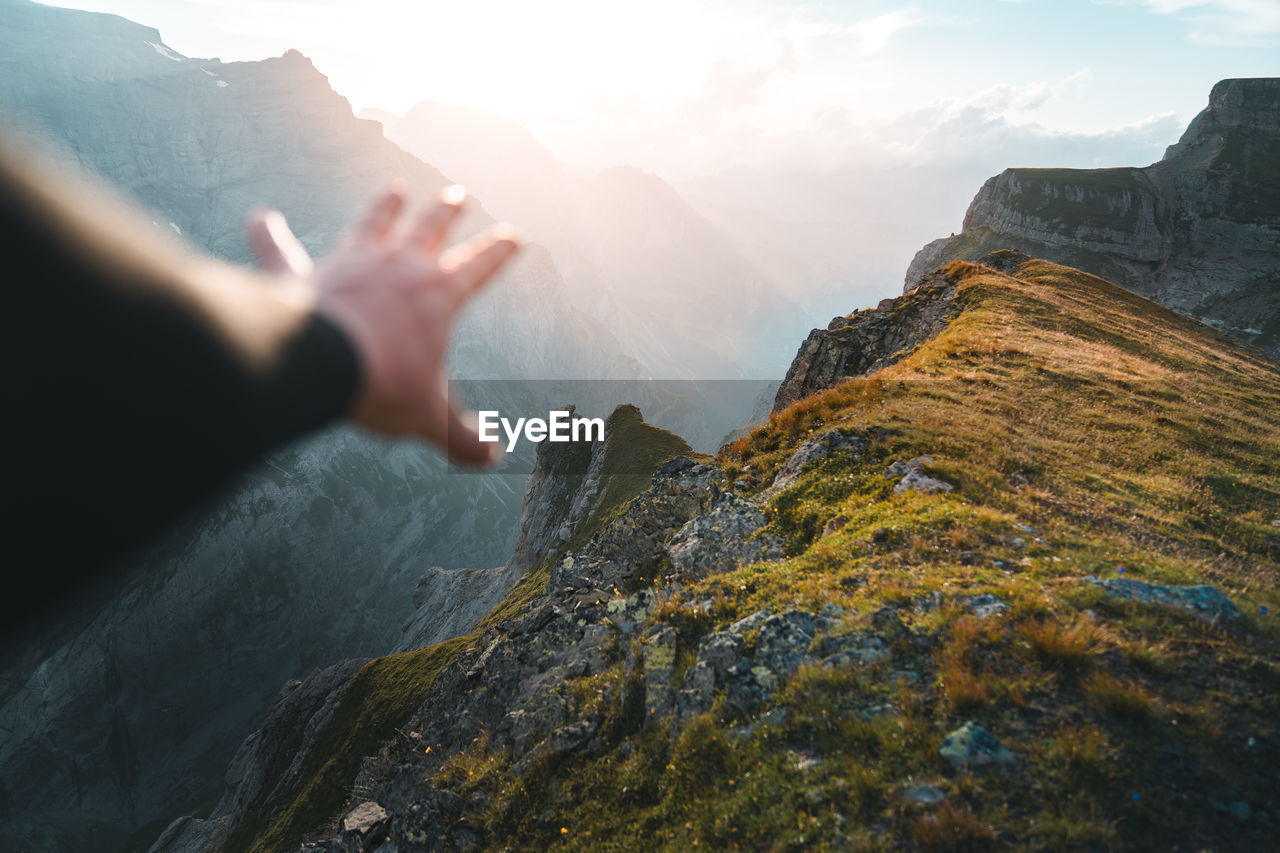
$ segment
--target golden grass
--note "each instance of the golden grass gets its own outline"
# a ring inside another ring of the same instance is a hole
[[[729,745],[727,732],[742,723],[719,704],[678,732],[643,720],[621,697],[642,696],[639,673],[615,668],[569,687],[578,711],[600,715],[607,742],[594,752],[518,775],[501,752],[476,751],[453,764],[449,782],[464,799],[478,792],[489,805],[473,817],[493,849],[668,850],[711,849],[1026,850],[1218,847],[1223,819],[1203,798],[1180,799],[1177,784],[1222,790],[1277,815],[1280,805],[1271,770],[1280,762],[1280,632],[1274,618],[1280,602],[1280,470],[1280,367],[1199,324],[1079,271],[1033,260],[1014,279],[970,263],[948,267],[962,311],[942,333],[894,366],[801,400],[724,449],[719,460],[734,475],[751,466],[763,488],[801,442],[832,427],[858,430],[869,442],[862,457],[835,454],[810,468],[768,503],[770,530],[786,539],[785,560],[742,567],[666,595],[651,618],[679,627],[684,664],[700,636],[759,609],[845,607],[841,628],[885,635],[890,661],[857,670],[802,666],[770,701],[786,712],[785,720]],[[1247,612],[1240,624],[1211,628],[1187,613],[1110,601],[1086,576],[1218,585]],[[1021,758],[1009,772],[948,775],[946,804],[895,808],[902,787],[952,773],[937,754],[944,735],[972,717]],[[925,454],[935,458],[927,470],[957,487],[948,495],[893,494],[888,463]],[[1008,608],[980,619],[965,602],[989,594]],[[1267,849],[1267,843],[1232,825],[1238,849]],[[537,595],[533,582],[517,590],[507,618]],[[876,615],[887,607],[902,629],[888,630]],[[798,770],[800,753],[821,759]],[[710,598],[709,613],[689,605]]]

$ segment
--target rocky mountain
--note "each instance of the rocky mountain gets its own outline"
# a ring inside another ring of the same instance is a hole
[[[12,850],[120,850],[205,800],[245,731],[258,721],[282,683],[343,656],[384,654],[395,645],[418,600],[427,605],[460,589],[455,572],[502,565],[516,539],[526,470],[483,477],[450,476],[439,458],[419,444],[384,442],[341,428],[281,451],[153,546],[128,560],[124,579],[67,612],[21,649],[6,649],[0,665],[0,848]],[[252,204],[280,206],[309,250],[325,252],[375,191],[397,177],[406,181],[414,198],[425,201],[452,180],[384,139],[378,124],[358,119],[312,63],[296,51],[257,63],[184,58],[165,45],[156,30],[113,16],[0,0],[0,105],[5,130],[33,156],[102,176],[146,206],[158,226],[232,262],[249,260],[242,220]],[[636,377],[643,373],[601,326],[575,310],[548,252],[534,244],[465,318],[453,357],[456,373],[477,378]],[[435,625],[435,640],[492,606],[506,590],[490,584],[465,586],[473,607]],[[478,203],[460,229],[471,234],[493,222]],[[514,410],[530,402],[507,397]]]
[[[1280,634],[1280,367],[1221,333],[1092,275],[1008,251],[933,271],[922,286],[802,346],[772,420],[708,458],[624,407],[614,412],[604,441],[540,457],[526,494],[517,559],[530,570],[468,636],[398,655],[340,663],[282,691],[261,729],[244,741],[211,817],[174,822],[153,851],[581,849],[1197,849],[1270,850],[1280,806],[1280,671],[1275,664]]]
[[[952,259],[973,259],[997,249],[1014,249],[1084,269],[1241,337],[1280,357],[1280,78],[1226,79],[1213,86],[1208,104],[1160,161],[1147,167],[1086,170],[1056,169],[1009,169],[988,180],[970,204],[961,234],[932,242],[918,253],[905,276],[908,289],[925,273]]]
[[[675,190],[657,176],[632,167],[619,167],[587,176],[564,167],[517,123],[485,111],[423,102],[400,118],[384,112],[364,112],[382,123],[387,137],[457,178],[483,198],[496,215],[514,222],[550,250],[577,307],[607,326],[652,375],[665,378],[729,379],[741,377],[776,377],[784,368],[792,341],[806,324],[795,300],[750,262],[717,227],[688,205]],[[721,319],[708,327],[703,319],[711,313]]]

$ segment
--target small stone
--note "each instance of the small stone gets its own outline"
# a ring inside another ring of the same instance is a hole
[[[950,763],[954,770],[969,770],[992,766],[1011,766],[1017,759],[1017,755],[1002,746],[979,722],[969,720],[960,728],[947,735],[938,753]]]
[[[1004,614],[1008,609],[1006,605],[991,595],[985,593],[967,598],[967,606],[971,613],[982,620],[990,616]]]
[[[367,834],[387,820],[388,815],[385,809],[377,803],[372,801],[367,801],[356,806],[343,818],[342,827],[345,832],[354,832],[362,836]]]
[[[890,717],[897,716],[898,712],[897,708],[891,703],[880,703],[859,711],[857,715],[860,719],[866,722],[871,722],[882,717]]]
[[[742,652],[742,634],[731,630],[713,633],[702,641],[698,654],[698,663],[705,664],[714,675],[717,683],[722,683],[727,672],[740,660]]]
[[[1224,803],[1215,799],[1210,799],[1210,805],[1216,810],[1222,813],[1227,814],[1242,822],[1250,820],[1253,815],[1253,811],[1249,803],[1242,801],[1234,801],[1230,803]]]
[[[933,459],[929,456],[923,456],[905,462],[899,461],[890,465],[886,472],[887,477],[902,477],[894,488],[894,494],[903,494],[909,491],[913,491],[923,494],[946,493],[954,490],[954,486],[948,483],[928,476],[922,470],[923,465],[932,463]]]
[[[1174,607],[1190,611],[1203,620],[1212,623],[1225,619],[1239,619],[1241,614],[1229,597],[1216,588],[1208,585],[1183,586],[1149,583],[1126,578],[1102,579],[1088,576],[1085,581],[1102,588],[1113,598],[1141,603]]]
[[[776,678],[784,677],[795,671],[808,657],[808,649],[813,639],[815,620],[813,614],[804,611],[792,610],[767,618],[761,626],[756,651],[756,662]]]
[[[773,483],[766,493],[771,495],[787,487],[797,479],[805,466],[836,452],[845,452],[857,457],[866,449],[867,442],[858,435],[841,430],[829,430],[801,444],[779,471]]]
[[[848,523],[849,519],[846,515],[838,515],[827,522],[822,532],[822,536],[829,536],[841,530]]]
[[[946,797],[942,789],[934,785],[912,786],[903,790],[902,799],[906,802],[919,804],[930,805],[942,802]]]
[[[825,604],[819,613],[819,617],[830,620],[835,620],[842,616],[845,611],[842,606],[832,603]]]
[[[729,626],[728,631],[737,634],[741,635],[758,628],[770,615],[771,611],[766,608],[751,614],[736,622]]]

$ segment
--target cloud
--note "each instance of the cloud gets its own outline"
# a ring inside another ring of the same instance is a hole
[[[845,29],[845,33],[853,38],[856,51],[863,56],[875,54],[883,50],[897,34],[922,25],[925,19],[916,7],[909,7],[905,9],[891,11],[853,24]]]
[[[1188,23],[1188,39],[1200,43],[1225,46],[1264,46],[1280,45],[1280,3],[1275,0],[1131,0],[1155,14],[1176,16]]]
[[[807,41],[811,39],[832,39],[841,43],[844,50],[857,57],[864,58],[880,53],[901,33],[926,25],[930,21],[918,8],[912,6],[842,24],[824,19],[799,19],[791,21],[787,29],[794,37]]]

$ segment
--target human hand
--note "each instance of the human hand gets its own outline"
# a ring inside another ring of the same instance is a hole
[[[465,195],[460,187],[448,187],[435,205],[418,216],[407,229],[399,226],[406,191],[397,184],[383,194],[337,249],[314,264],[279,212],[262,209],[251,214],[248,225],[250,243],[265,269],[314,294],[316,310],[344,331],[356,350],[363,374],[350,416],[354,422],[381,434],[422,436],[457,461],[479,465],[493,461],[496,444],[479,442],[476,416],[450,404],[444,364],[454,322],[467,301],[487,283],[519,247],[512,229],[501,224],[463,245],[444,249],[449,229],[459,215]]]

